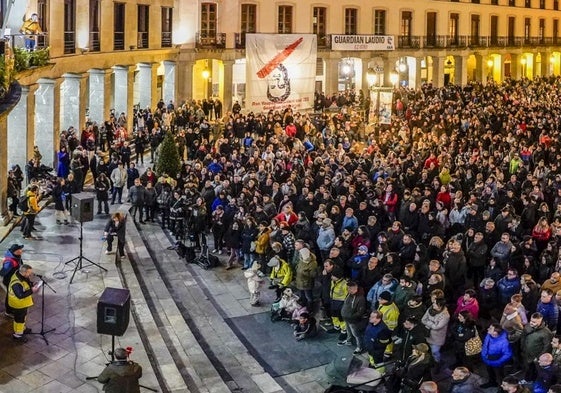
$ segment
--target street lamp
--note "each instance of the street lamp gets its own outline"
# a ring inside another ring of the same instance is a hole
[[[493,59],[489,58],[487,61],[488,73],[488,80],[494,79],[492,73],[494,64]]]
[[[204,88],[205,93],[204,97],[206,100],[209,96],[208,92],[209,88],[210,72],[210,71],[207,64],[202,72],[202,78],[204,79],[205,83],[205,90]]]
[[[522,77],[525,78],[526,76],[526,70],[527,60],[525,56],[523,56],[521,60],[522,69],[523,73]]]
[[[390,81],[392,85],[393,86],[395,87],[399,80],[399,74],[396,72],[391,72],[390,75]]]

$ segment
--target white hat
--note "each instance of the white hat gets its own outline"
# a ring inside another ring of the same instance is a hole
[[[308,260],[310,257],[310,250],[306,248],[301,248],[299,252],[300,252],[300,256],[301,256],[303,260]]]
[[[270,267],[275,267],[279,265],[280,261],[280,260],[277,256],[273,256],[269,261],[267,265]]]

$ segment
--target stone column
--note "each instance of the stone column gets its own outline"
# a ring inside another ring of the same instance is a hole
[[[415,71],[414,80],[411,86],[410,87],[415,89],[419,88],[422,84],[422,65],[423,59],[421,58],[415,58]]]
[[[134,103],[134,90],[133,92],[134,84],[134,78],[135,78],[134,74],[136,66],[132,65],[133,66],[128,66],[127,75],[127,102],[126,100],[127,105],[125,111],[124,111],[126,115],[127,119],[127,130],[129,130],[129,133],[132,134],[133,126],[133,113],[134,113],[133,109]]]
[[[30,88],[27,86],[22,86],[22,91],[20,100],[16,106],[9,112],[7,119],[7,158],[9,167],[16,164],[23,170],[27,162],[28,128],[28,98],[30,94]]]
[[[27,162],[33,154],[33,147],[36,139],[35,134],[35,120],[36,104],[37,100],[35,95],[40,85],[36,83],[30,86],[29,87],[28,97],[27,102],[27,128],[26,139],[27,141],[25,158]],[[22,170],[24,169],[22,166]]]
[[[523,74],[522,68],[523,68],[522,64],[520,62],[521,57],[517,54],[511,54],[510,72],[513,79],[517,80],[521,78]]]
[[[162,96],[160,92],[158,95],[158,73],[159,63],[151,63],[150,80],[150,88],[151,92],[150,107],[154,109]],[[167,101],[166,104],[167,106]]]
[[[106,119],[105,115],[109,112],[109,108],[105,108],[106,95],[105,82],[105,76],[108,70],[91,69],[87,72],[89,73],[88,84],[88,99],[89,119],[96,122],[101,125]]]
[[[177,84],[176,81],[177,77],[176,68],[176,63],[171,61],[163,61],[164,69],[164,75],[162,89],[162,96],[167,106],[170,100],[174,102],[174,104],[178,104],[176,97],[176,88]]]
[[[326,84],[324,88],[324,91],[327,96],[330,96],[338,91],[338,67],[339,59],[332,59],[328,58],[330,59],[325,59],[326,65]]]
[[[52,79],[41,78],[37,81],[39,86],[35,94],[35,111],[34,115],[35,121],[35,136],[34,145],[38,146],[43,158],[41,162],[48,166],[53,166],[54,162],[55,145],[53,136],[55,132],[55,105],[55,97],[59,95],[54,93],[57,89],[57,82]]]
[[[442,87],[444,84],[444,67],[445,57],[438,56],[434,56],[433,59],[433,86],[436,87]]]
[[[63,80],[60,86],[60,123],[61,129],[67,129],[72,126],[79,131],[83,128],[83,123],[80,123],[80,85],[81,75],[67,73],[63,75]]]
[[[134,80],[134,96],[139,98],[136,103],[140,104],[140,108],[152,108],[156,107],[152,105],[152,95],[153,95],[151,79],[152,79],[152,65],[149,63],[139,63],[138,65],[139,71],[137,77],[135,82]]]
[[[463,86],[467,85],[467,57],[465,56],[455,56],[456,67],[455,72],[455,83],[460,85]]]
[[[232,100],[233,94],[233,72],[234,60],[223,60],[224,66],[224,79],[223,108],[229,110],[233,104]]]
[[[127,112],[128,104],[128,92],[129,88],[128,81],[128,72],[129,66],[116,66],[112,68],[114,73],[113,100],[113,110],[114,108],[117,116],[122,112]],[[132,93],[133,84],[130,84],[131,92]]]
[[[89,86],[88,80],[90,75],[87,73],[80,74],[79,85],[80,86],[79,93],[79,123],[80,127],[85,127],[86,119],[86,112],[88,107],[88,103],[89,93],[88,94]]]
[[[179,66],[178,79],[178,104],[185,100],[193,98],[193,75],[194,61],[186,61],[184,62],[180,62]]]

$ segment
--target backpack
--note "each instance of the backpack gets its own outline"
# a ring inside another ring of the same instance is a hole
[[[28,203],[28,197],[29,196],[25,195],[21,197],[20,198],[18,202],[18,207],[21,211],[25,212],[28,211],[29,208]]]
[[[8,286],[12,276],[18,268],[19,266],[18,262],[14,259],[10,257],[5,257],[2,267],[0,271],[0,276],[3,277],[3,285]]]

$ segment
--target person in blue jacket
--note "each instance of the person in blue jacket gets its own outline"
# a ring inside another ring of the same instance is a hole
[[[480,386],[483,388],[498,387],[505,376],[504,371],[505,364],[511,361],[513,355],[511,347],[507,337],[507,333],[503,329],[500,324],[494,323],[489,326],[482,348],[481,356],[483,361],[487,367],[488,377],[488,382]]]
[[[509,268],[506,275],[498,281],[497,285],[499,297],[499,302],[503,307],[510,302],[511,296],[515,294],[520,292],[521,287],[520,278],[516,269],[512,268]]]

